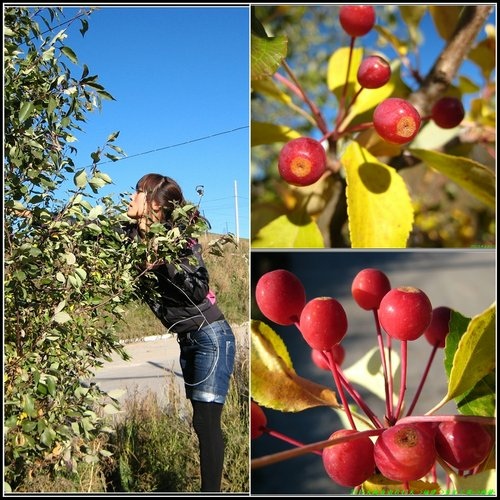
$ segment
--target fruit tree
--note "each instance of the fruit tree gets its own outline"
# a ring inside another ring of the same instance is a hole
[[[440,6],[345,5],[257,6],[252,7],[251,71],[252,149],[252,247],[257,248],[314,248],[333,247],[376,248],[493,246],[495,242],[495,154],[496,142],[494,5]]]
[[[106,444],[110,430],[106,416],[117,411],[116,395],[104,395],[95,384],[88,384],[95,370],[115,352],[127,359],[127,355],[115,331],[125,311],[123,306],[140,296],[137,281],[157,259],[169,258],[174,263],[196,224],[191,224],[194,207],[177,208],[175,212],[186,231],[165,231],[159,224],[153,225],[147,242],[127,242],[120,227],[125,217],[124,192],[119,200],[99,196],[100,189],[113,181],[100,167],[101,159],[117,160],[125,153],[114,142],[120,133],[112,132],[96,148],[87,167],[74,165],[76,132],[83,129],[88,113],[101,108],[102,101],[114,99],[87,66],[79,61],[68,40],[69,27],[76,24],[83,37],[89,27],[90,9],[75,10],[68,18],[63,8],[8,7],[4,11],[4,369],[4,490],[17,491],[34,472],[52,477],[57,474],[78,475],[82,465],[108,460],[112,453]]]

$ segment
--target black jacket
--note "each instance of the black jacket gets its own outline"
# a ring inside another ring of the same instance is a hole
[[[141,297],[149,306],[155,315],[165,327],[174,332],[180,334],[198,329],[224,317],[217,304],[212,302],[208,296],[209,292],[209,275],[201,255],[201,246],[194,240],[191,245],[187,248],[181,260],[180,266],[172,264],[162,264],[149,271],[139,283],[139,289]],[[131,239],[137,237],[137,228],[134,224],[125,229]],[[155,274],[156,280],[148,277],[149,273]],[[192,263],[192,256],[195,256],[196,264]]]

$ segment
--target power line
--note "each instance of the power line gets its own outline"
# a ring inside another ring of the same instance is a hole
[[[149,154],[160,151],[200,141],[210,139],[214,137],[222,135],[249,128],[248,125],[229,130],[212,134],[207,136],[186,141],[144,152],[128,156],[114,160],[109,160],[96,163],[99,165],[109,163],[114,163],[128,159]],[[93,166],[95,164],[89,164],[85,168]]]

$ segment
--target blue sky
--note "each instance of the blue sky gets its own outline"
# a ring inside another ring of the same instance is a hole
[[[245,6],[225,7],[210,7],[131,6],[102,6],[88,18],[89,28],[84,37],[80,35],[81,22],[76,22],[70,27],[65,44],[77,54],[80,68],[75,69],[74,76],[79,77],[84,63],[116,101],[104,100],[102,110],[88,114],[87,122],[82,125],[83,133],[76,133],[78,154],[74,158],[77,169],[92,164],[90,154],[103,144],[112,132],[121,132],[114,143],[131,158],[103,164],[99,167],[113,179],[114,184],[98,192],[103,195],[129,192],[143,174],[153,172],[168,175],[179,182],[187,199],[195,202],[201,201],[196,187],[203,186],[200,210],[208,218],[215,233],[229,232],[244,238],[249,238],[249,11]],[[78,9],[64,8],[65,17],[69,19]]]

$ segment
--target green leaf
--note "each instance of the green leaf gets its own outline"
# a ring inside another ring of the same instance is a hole
[[[21,123],[25,121],[31,114],[34,108],[34,106],[32,102],[25,102],[21,104],[21,105],[19,113],[19,120]]]
[[[286,56],[287,52],[287,38],[282,35],[271,38],[261,38],[252,33],[251,38],[251,79],[253,80],[270,77],[275,73]]]
[[[100,205],[95,205],[90,211],[88,215],[88,219],[91,220],[95,220],[98,216],[103,214],[103,207]]]
[[[457,127],[450,129],[444,129],[436,125],[434,121],[429,120],[429,122],[423,126],[411,144],[413,149],[423,148],[427,150],[434,150],[442,147],[454,138],[458,136],[460,129]]]
[[[107,184],[107,182],[103,179],[96,176],[94,176],[89,180],[89,184],[94,192],[96,192],[101,188]]]
[[[77,171],[74,176],[74,184],[79,188],[83,188],[86,186],[87,182],[87,174],[84,168],[81,170]]]
[[[101,172],[97,172],[96,171],[94,179],[95,178],[101,179],[105,184],[110,184],[113,182],[111,178],[108,174]]]
[[[478,382],[471,390],[467,391],[461,396],[454,398],[458,409],[461,414],[468,415],[491,417],[495,416],[496,406],[496,393],[495,374],[491,372]]]
[[[260,321],[252,320],[251,325],[251,393],[253,399],[263,406],[282,411],[295,412],[319,406],[339,407],[335,393],[328,388],[298,376],[292,367],[292,363],[285,345],[277,333],[268,326]]]
[[[296,138],[301,137],[301,134],[288,126],[276,125],[271,123],[257,122],[252,122],[251,127],[251,147],[264,144],[270,144],[279,142],[284,143]]]
[[[78,62],[77,56],[76,55],[72,49],[66,46],[62,46],[64,47],[61,47],[61,51],[65,56],[69,58],[72,63],[77,64]]]
[[[97,234],[101,234],[102,230],[100,226],[94,223],[91,223],[85,226],[93,232]]]
[[[346,171],[347,187],[346,191],[348,208],[349,228],[352,248],[405,248],[413,223],[413,209],[410,197],[405,182],[395,169],[380,162],[365,149],[355,142],[351,142],[340,159]]]
[[[98,90],[97,92],[100,97],[107,100],[116,100],[109,92],[102,90]]]
[[[106,142],[112,142],[119,136],[120,132],[121,131],[117,131],[112,133],[108,136]]]
[[[71,320],[72,319],[70,315],[67,313],[63,311],[59,312],[53,316],[53,320],[58,323],[61,324],[65,323]]]
[[[76,262],[76,257],[72,252],[68,252],[65,254],[66,262],[69,265],[74,265]]]
[[[56,394],[56,380],[54,376],[48,375],[45,382],[49,393],[53,398]]]
[[[492,208],[496,207],[496,178],[494,173],[487,167],[479,163],[468,158],[454,156],[435,151],[423,149],[410,148],[410,153],[423,161],[430,167],[444,174],[478,199]]]
[[[324,248],[324,241],[320,230],[316,222],[306,213],[293,213],[295,214],[284,215],[277,218],[265,226],[257,233],[252,241],[252,247],[257,248]]]
[[[495,327],[496,305],[492,304],[489,308],[472,318],[468,326],[466,331],[459,341],[456,352],[453,357],[453,364],[450,372],[448,390],[447,396],[448,400],[460,395],[472,388],[484,377],[495,370]]]
[[[88,29],[88,21],[85,19],[80,19],[82,27],[81,27],[80,31],[82,35],[82,37],[84,36]]]
[[[51,447],[52,444],[56,436],[56,432],[50,427],[46,427],[43,431],[40,437],[40,439],[41,443],[45,445],[47,447]]]
[[[33,399],[30,395],[26,394],[25,393],[22,397],[22,408],[25,413],[30,417],[36,417],[37,413],[35,408],[35,404]]]

